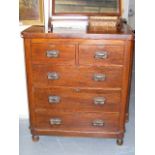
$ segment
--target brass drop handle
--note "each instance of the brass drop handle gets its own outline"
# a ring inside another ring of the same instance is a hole
[[[94,104],[97,105],[104,105],[106,100],[105,97],[95,97],[94,100]]]
[[[51,118],[50,121],[50,125],[61,125],[62,124],[62,120],[59,118]]]
[[[59,56],[59,51],[57,50],[48,50],[46,53],[47,57],[50,58],[58,58]]]
[[[99,127],[103,127],[105,124],[106,123],[102,120],[98,119],[96,121],[95,119],[92,123],[92,126]]]
[[[56,104],[60,102],[61,98],[60,96],[49,96],[48,99],[50,104]]]
[[[49,72],[48,75],[48,79],[51,80],[58,80],[59,78],[59,74],[56,72]]]
[[[106,59],[108,55],[107,51],[97,51],[94,56],[95,59]]]
[[[106,75],[101,73],[98,73],[93,75],[93,80],[96,81],[104,81],[106,79]]]

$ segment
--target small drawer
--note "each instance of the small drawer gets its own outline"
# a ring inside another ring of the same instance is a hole
[[[121,45],[116,46],[112,45],[113,46],[109,45],[80,45],[79,48],[79,64],[82,65],[101,65],[99,66],[108,65],[122,65],[123,63],[124,46],[119,46]]]
[[[81,112],[73,113],[63,112],[45,111],[43,108],[41,112],[41,110],[36,112],[35,117],[36,115],[36,127],[41,129],[45,129],[53,131],[60,131],[58,130],[65,131],[71,131],[78,132],[76,131],[91,132],[117,132],[119,128],[119,113],[79,113]]]
[[[91,89],[77,88],[57,87],[54,87],[50,88],[35,88],[34,91],[34,96],[36,108],[40,108],[47,109],[63,111],[73,111],[78,112],[76,111],[89,112],[119,112],[121,95],[120,91],[112,91],[100,89]]]
[[[68,67],[62,66],[47,66],[43,65],[37,66],[39,65],[33,65],[33,81],[34,85],[39,86],[47,87],[54,86],[65,86],[84,87],[96,87],[101,88],[105,87],[110,88],[120,88],[122,84],[122,67],[93,67],[87,66],[89,67],[83,66],[78,67],[74,66],[66,66]]]
[[[39,43],[41,44],[32,44],[32,63],[35,64],[47,63],[56,64],[75,64],[75,45],[71,44],[57,44],[41,43],[43,44]]]

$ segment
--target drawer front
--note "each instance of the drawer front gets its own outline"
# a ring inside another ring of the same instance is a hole
[[[33,65],[33,81],[34,85],[39,86],[43,86],[47,87],[52,86],[66,86],[85,87],[96,87],[103,88],[101,87],[116,88],[120,88],[122,84],[122,67],[75,67],[69,66],[65,67],[61,66],[43,66]]]
[[[107,65],[122,65],[123,63],[124,46],[119,46],[101,45],[80,45],[79,48],[79,64],[82,65],[102,65],[100,66]]]
[[[117,113],[78,113],[80,112],[74,113],[63,113],[51,111],[52,112],[44,110],[41,112],[37,112],[36,115],[36,128],[52,130],[54,131],[65,130],[69,132],[70,131],[76,131],[93,132],[116,132],[118,131],[119,121],[119,114]]]
[[[32,47],[32,63],[35,64],[45,63],[60,64],[75,64],[75,45],[71,44],[51,44],[45,43],[43,44],[33,44]]]
[[[54,110],[71,111],[75,111],[96,112],[100,111],[101,112],[105,111],[106,112],[119,112],[120,102],[120,91],[107,91],[100,89],[81,89],[83,88],[78,89],[74,88],[54,87],[53,88],[47,89],[36,88],[34,92],[35,98],[35,102],[36,108],[41,108]]]

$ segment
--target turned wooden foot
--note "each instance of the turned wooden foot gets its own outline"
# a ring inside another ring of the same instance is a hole
[[[35,142],[39,141],[39,136],[35,135],[32,135],[32,140]]]
[[[123,143],[123,139],[121,138],[116,140],[117,144],[118,145],[122,145]]]

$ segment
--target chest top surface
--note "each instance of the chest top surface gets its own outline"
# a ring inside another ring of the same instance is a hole
[[[64,30],[60,32],[53,32],[45,33],[44,31],[44,27],[42,26],[32,26],[21,32],[21,34],[23,37],[24,38],[49,38],[57,39],[62,38],[67,39],[65,38],[82,39],[115,39],[128,40],[132,40],[134,39],[134,35],[131,29],[127,24],[123,24],[122,28],[120,30],[108,31],[103,31],[100,29],[99,28],[95,29],[92,30],[88,29],[84,32],[85,31],[77,31],[79,32],[73,31],[66,31]]]

